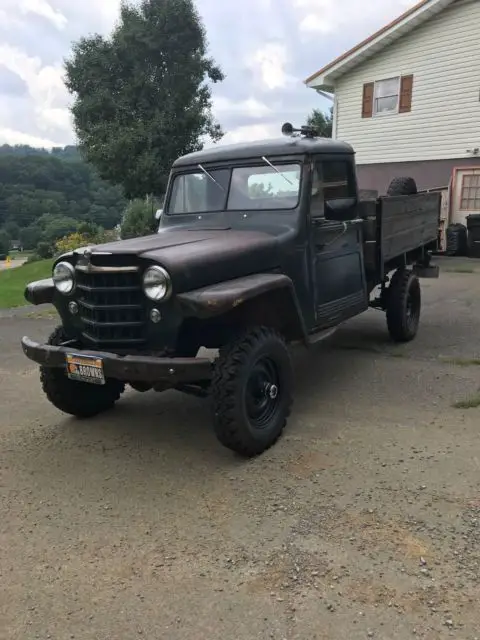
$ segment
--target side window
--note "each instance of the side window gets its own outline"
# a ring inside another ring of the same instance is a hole
[[[311,209],[311,215],[318,218],[324,216],[324,205],[326,201],[333,200],[340,200],[348,198],[355,197],[356,193],[353,170],[351,164],[344,160],[320,160],[315,163],[312,180]]]
[[[351,166],[348,162],[342,161],[336,161],[328,162],[322,162],[323,178],[324,200],[332,200],[349,198],[355,195],[354,188],[351,176]]]

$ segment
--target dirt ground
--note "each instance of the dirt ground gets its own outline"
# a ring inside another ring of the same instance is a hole
[[[250,462],[238,458],[218,444],[211,431],[208,403],[173,392],[163,394],[127,392],[114,411],[87,423],[65,417],[48,404],[41,393],[35,365],[24,358],[18,344],[22,334],[43,339],[56,322],[39,314],[4,315],[0,322],[0,460],[1,482],[0,547],[0,639],[159,640],[317,640],[480,638],[480,406],[480,278],[480,268],[445,260],[440,281],[423,281],[424,309],[421,331],[415,343],[399,347],[388,342],[383,314],[373,311],[345,325],[330,344],[296,356],[297,385],[295,409],[284,438],[268,453]]]

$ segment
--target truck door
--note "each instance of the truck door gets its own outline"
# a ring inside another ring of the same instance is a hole
[[[312,166],[312,186],[310,216],[312,250],[316,324],[318,329],[332,327],[366,310],[369,303],[363,258],[362,225],[361,221],[356,219],[356,206],[351,206],[351,218],[343,222],[327,220],[325,216],[325,202],[335,200],[341,202],[348,198],[357,197],[357,191],[353,157],[322,156],[315,159]]]

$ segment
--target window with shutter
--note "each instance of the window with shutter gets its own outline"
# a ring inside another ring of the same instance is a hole
[[[413,82],[414,77],[413,75],[408,75],[401,78],[400,94],[399,113],[409,113],[412,109]]]
[[[363,90],[362,117],[367,118],[384,115],[402,113],[409,113],[412,109],[412,100],[414,75],[407,75],[389,78],[370,83],[365,84]]]
[[[371,118],[373,115],[373,111],[374,91],[375,83],[371,82],[364,85],[363,90],[362,116],[362,118]]]

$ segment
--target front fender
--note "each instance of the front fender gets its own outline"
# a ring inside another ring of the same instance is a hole
[[[231,280],[178,295],[177,300],[180,305],[184,315],[207,318],[223,314],[237,307],[248,300],[270,291],[282,288],[293,289],[292,280],[283,274],[268,274],[257,274]]]
[[[24,294],[25,299],[30,303],[34,305],[53,303],[55,288],[52,277],[45,279],[29,283],[26,287]]]
[[[176,297],[182,313],[186,317],[194,317],[200,319],[208,319],[227,314],[241,308],[247,302],[262,298],[275,292],[280,294],[283,289],[287,297],[285,305],[281,305],[277,312],[289,317],[289,322],[297,326],[295,333],[299,334],[302,338],[306,338],[306,332],[302,314],[296,297],[292,281],[287,275],[275,273],[261,273],[223,282],[181,294]]]

